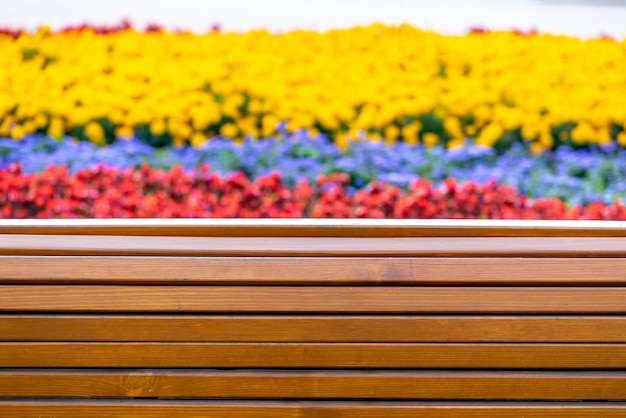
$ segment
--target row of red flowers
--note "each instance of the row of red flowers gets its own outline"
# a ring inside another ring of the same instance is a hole
[[[458,184],[451,178],[436,187],[426,180],[417,180],[405,190],[384,183],[374,182],[352,194],[348,192],[349,177],[342,172],[319,178],[312,184],[301,182],[291,189],[283,183],[279,174],[273,174],[250,181],[242,173],[223,178],[213,173],[205,166],[193,171],[185,171],[179,167],[164,171],[145,166],[123,170],[101,166],[71,174],[62,166],[52,167],[38,174],[24,174],[16,163],[0,171],[0,218],[88,218],[135,217],[250,217],[415,218],[562,219],[603,219],[626,220],[626,209],[619,201],[611,205],[596,203],[583,207],[568,207],[559,199],[528,199],[512,187],[491,182],[483,184],[466,183]]]

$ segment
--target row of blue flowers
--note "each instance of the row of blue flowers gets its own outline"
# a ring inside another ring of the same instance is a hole
[[[544,197],[557,197],[571,204],[585,204],[596,201],[607,203],[626,199],[626,183],[619,180],[626,178],[626,150],[616,146],[585,150],[575,150],[563,147],[540,155],[534,155],[520,144],[499,155],[491,148],[468,145],[449,150],[441,147],[410,146],[401,143],[391,146],[370,141],[352,142],[344,152],[323,136],[311,137],[304,132],[285,133],[275,137],[258,140],[249,139],[240,144],[221,138],[215,138],[198,148],[153,148],[134,139],[126,140],[121,139],[106,147],[99,147],[86,142],[75,142],[69,138],[58,140],[40,135],[28,136],[22,142],[0,137],[0,169],[13,162],[20,163],[24,172],[38,172],[51,165],[64,165],[75,171],[100,164],[122,168],[146,163],[152,167],[166,169],[178,164],[189,170],[205,163],[222,176],[241,171],[251,179],[277,170],[287,184],[292,185],[299,179],[311,180],[322,174],[344,172],[350,174],[352,191],[375,179],[402,186],[421,176],[437,184],[450,176],[461,182],[470,181],[481,183],[492,180],[513,186],[531,198]]]

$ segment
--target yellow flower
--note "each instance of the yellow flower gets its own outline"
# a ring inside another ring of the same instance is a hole
[[[24,131],[24,135],[27,135],[33,133],[37,130],[35,123],[31,120],[27,120],[27,121],[23,123],[22,127]]]
[[[132,138],[134,135],[134,131],[132,127],[128,126],[120,126],[115,129],[115,134],[117,137],[126,138]]]
[[[503,128],[499,124],[493,123],[486,126],[480,133],[475,141],[476,145],[491,147],[501,138],[504,132]]]
[[[263,117],[262,121],[261,136],[266,137],[272,135],[275,131],[275,127],[279,124],[279,120],[276,116],[271,114],[268,114]]]
[[[226,138],[235,139],[238,135],[238,129],[234,124],[230,123],[225,123],[220,129],[220,135]]]
[[[222,118],[218,106],[210,106],[204,105],[195,108],[191,110],[192,127],[198,131],[203,131],[208,128],[210,124],[218,122]]]
[[[534,142],[530,145],[530,149],[532,153],[536,155],[539,154],[540,154],[545,151],[546,148],[540,143],[538,142]]]
[[[123,110],[119,109],[114,109],[109,112],[107,112],[106,116],[112,123],[116,124],[120,124],[124,122],[125,117],[125,113]]]
[[[372,133],[367,136],[369,137],[371,141],[376,142],[381,142],[382,138],[382,135],[378,133]]]
[[[413,145],[417,144],[419,140],[418,135],[422,128],[422,124],[418,121],[414,121],[407,125],[402,128],[402,135],[404,142],[408,144]]]
[[[47,134],[52,137],[55,138],[60,138],[64,136],[65,130],[64,122],[59,118],[55,116],[50,122],[47,130]]]
[[[159,136],[164,134],[166,130],[166,126],[165,122],[161,119],[156,119],[151,122],[149,127],[150,133],[154,136]]]
[[[587,121],[583,121],[574,128],[571,133],[571,138],[574,143],[580,145],[592,141],[595,135],[594,128]]]
[[[387,145],[391,145],[395,143],[396,142],[398,138],[400,133],[400,129],[395,125],[390,125],[385,128],[384,133],[385,141]]]
[[[38,113],[35,117],[33,122],[36,128],[41,128],[45,127],[48,123],[48,119],[45,114],[41,113]]]
[[[249,104],[248,107],[248,112],[252,114],[257,114],[261,113],[264,109],[264,106],[262,102],[258,100],[252,99]]]
[[[444,120],[444,128],[447,133],[454,137],[462,136],[462,132],[461,123],[460,121],[457,117],[449,116]]]
[[[20,139],[24,137],[26,133],[25,132],[22,126],[18,124],[15,124],[11,130],[10,133],[10,137],[13,139]]]
[[[439,142],[439,136],[436,134],[432,132],[428,132],[423,135],[423,142],[426,146],[431,147],[438,144]]]
[[[186,142],[185,138],[178,136],[174,136],[172,142],[174,147],[178,148],[183,147],[186,143]]]
[[[192,136],[190,140],[191,145],[194,147],[198,147],[203,144],[207,141],[207,137],[199,132],[195,132]]]
[[[396,27],[381,24],[322,32],[300,30],[277,35],[266,32],[191,34],[163,33],[143,34],[130,30],[104,36],[88,30],[73,35],[54,33],[44,26],[34,34],[0,40],[0,85],[8,87],[0,95],[0,132],[17,137],[47,127],[51,135],[60,136],[100,118],[106,118],[115,126],[135,129],[139,125],[149,125],[153,135],[163,134],[166,128],[178,142],[189,141],[195,132],[207,134],[227,116],[236,129],[226,127],[240,137],[245,134],[273,135],[276,123],[289,120],[291,129],[312,128],[319,124],[342,142],[340,133],[359,131],[382,132],[389,144],[401,137],[407,143],[414,143],[422,129],[407,125],[397,135],[391,126],[404,124],[405,120],[430,114],[443,120],[443,130],[453,138],[478,135],[476,141],[493,147],[506,131],[521,129],[524,138],[552,148],[543,130],[568,123],[578,124],[571,137],[576,144],[606,143],[611,126],[625,124],[626,86],[624,43],[545,35],[522,37],[506,32],[494,32],[473,36],[446,36],[406,26]],[[6,121],[12,117],[21,125],[13,133]],[[100,138],[99,128],[92,128],[91,137]],[[56,118],[67,122],[62,126],[51,121]],[[436,142],[431,134],[425,142]]]
[[[554,140],[553,136],[549,130],[545,130],[539,134],[539,144],[546,148],[551,148],[554,144]]]
[[[238,96],[228,96],[222,108],[223,115],[230,116],[236,118],[238,117],[240,113],[239,109],[242,104],[242,100],[241,96],[237,95]]]
[[[447,147],[449,148],[447,149],[452,149],[456,148],[461,147],[463,146],[465,142],[464,138],[457,138],[449,141]]]
[[[49,36],[52,34],[52,30],[50,26],[48,25],[41,25],[36,32],[36,35],[40,37],[44,37]]]
[[[348,147],[350,141],[346,134],[339,134],[335,142],[336,145],[340,150],[345,151]]]
[[[11,131],[10,130],[11,125],[13,122],[11,118],[6,118],[0,125],[0,136],[4,137],[9,136]]]
[[[488,106],[484,105],[481,105],[476,108],[474,112],[474,116],[479,123],[482,123],[490,120],[492,115],[492,111],[491,110]]]
[[[521,134],[523,139],[532,139],[536,138],[539,133],[539,129],[536,126],[532,125],[527,125],[523,126]]]
[[[104,130],[100,124],[94,121],[87,123],[84,129],[84,133],[89,141],[98,144],[104,144],[105,134]]]
[[[598,131],[597,139],[596,143],[600,145],[606,145],[611,143],[612,141],[610,133],[610,130],[607,128],[603,128]]]
[[[76,108],[69,112],[66,116],[70,125],[73,126],[79,126],[88,123],[90,118],[89,111],[83,108]]]
[[[188,124],[180,122],[176,123],[170,123],[170,133],[175,137],[182,138],[183,142],[190,138],[193,133],[193,130]]]

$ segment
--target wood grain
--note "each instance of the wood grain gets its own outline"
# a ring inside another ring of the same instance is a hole
[[[106,235],[159,236],[214,236],[233,237],[237,236],[292,237],[417,237],[432,236],[436,237],[461,236],[595,236],[599,237],[616,236],[626,236],[626,223],[618,221],[555,221],[533,220],[458,220],[444,219],[430,220],[412,219],[408,220],[390,219],[72,219],[20,220],[6,219],[0,221],[0,234]]]
[[[163,368],[387,368],[508,369],[595,369],[616,370],[626,368],[626,344],[503,344],[443,343],[404,344],[392,343],[153,343],[99,343],[59,342],[55,343],[19,342],[0,343],[0,367],[53,367],[57,368],[78,367]]]
[[[84,341],[105,342],[109,341],[196,342],[456,342],[567,342],[626,343],[626,316],[467,316],[320,316],[216,315],[212,316],[124,315],[45,315],[0,315],[0,341]]]
[[[61,285],[55,286],[33,285],[2,285],[0,289],[0,311],[112,312],[242,312],[381,313],[539,313],[626,314],[626,288],[611,287],[595,288],[524,287],[511,288],[501,287],[462,287],[456,288],[434,287],[296,287],[262,286],[215,286],[211,287],[189,286],[141,286]]]
[[[376,371],[226,371],[205,370],[185,371],[176,370],[118,371],[89,370],[26,371],[0,371],[0,397],[90,397],[103,398],[146,397],[226,399],[231,398],[266,399],[346,399],[435,400],[463,399],[468,400],[626,400],[626,373],[570,372],[430,372],[408,371],[404,372]]]
[[[302,220],[161,220],[17,221],[0,221],[0,413],[2,417],[62,416],[67,417],[299,417],[626,417],[626,223],[446,221]]]
[[[291,401],[280,402],[256,401],[197,401],[141,400],[124,401],[116,400],[50,400],[40,401],[18,400],[0,400],[0,408],[4,418],[60,417],[67,418],[177,418],[204,417],[235,418],[372,418],[460,418],[609,418],[623,418],[626,414],[626,405],[622,402],[581,403],[563,402],[486,403],[482,402],[313,402]]]
[[[27,235],[5,234],[0,241],[0,255],[101,255],[184,256],[262,256],[285,257],[303,256],[400,257],[524,257],[546,258],[571,257],[626,257],[626,237],[543,237],[505,237],[405,238],[345,238],[295,237],[287,238],[267,237],[263,238],[255,237],[238,238],[214,237],[207,238],[191,237],[86,236],[80,235]]]
[[[454,258],[298,257],[153,257],[148,260],[144,257],[86,256],[5,256],[0,258],[0,284],[174,284],[178,285],[195,284],[295,284],[310,285],[314,284],[415,285],[573,285],[583,286],[626,285],[626,258]]]

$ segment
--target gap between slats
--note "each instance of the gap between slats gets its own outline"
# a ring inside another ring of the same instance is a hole
[[[0,400],[0,408],[5,418],[19,418],[37,416],[61,416],[65,418],[144,418],[148,416],[152,418],[188,418],[194,416],[228,418],[319,418],[323,417],[338,418],[454,418],[462,417],[473,418],[599,418],[623,418],[626,414],[626,403],[622,402],[474,402],[336,402],[286,401],[282,402],[270,401],[186,401],[164,400],[125,400],[118,399],[108,401],[96,400]]]

